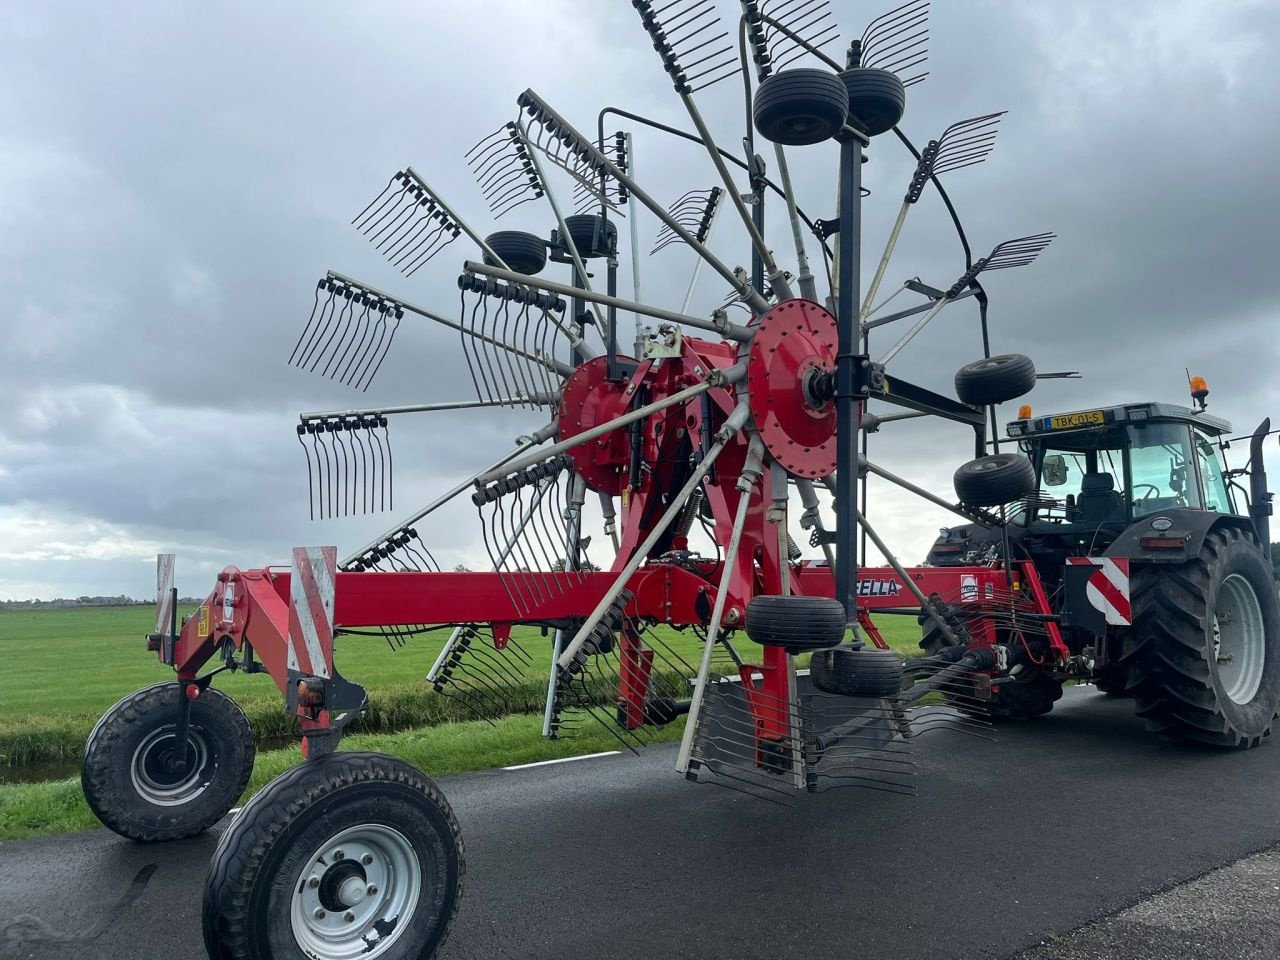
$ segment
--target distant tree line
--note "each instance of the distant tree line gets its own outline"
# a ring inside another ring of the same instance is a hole
[[[152,606],[156,603],[154,599],[141,600],[121,595],[115,596],[82,596],[75,598],[60,598],[49,600],[32,599],[5,601],[0,599],[0,610],[19,610],[78,607],[123,606]],[[179,597],[179,605],[193,605],[201,603],[204,598],[188,597]]]

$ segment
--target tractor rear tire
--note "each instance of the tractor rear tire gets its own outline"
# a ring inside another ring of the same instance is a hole
[[[180,686],[176,681],[147,687],[121,700],[103,715],[87,739],[81,774],[82,789],[90,809],[105,826],[124,837],[141,842],[161,842],[197,835],[219,821],[236,803],[248,783],[256,753],[252,729],[242,710],[230,697],[215,688],[206,688],[190,705],[186,768],[170,768]]]
[[[1016,454],[994,454],[977,458],[962,465],[955,473],[953,478],[955,492],[961,503],[971,506],[986,507],[1002,506],[1019,500],[1035,491],[1036,487],[1035,469],[1027,458]]]
[[[842,696],[863,697],[880,699],[894,697],[901,691],[903,683],[903,664],[898,655],[889,650],[869,649],[859,646],[843,645],[814,653],[810,665],[810,678],[814,686],[821,691]]]
[[[1025,395],[1033,389],[1036,383],[1036,371],[1033,361],[1028,357],[1019,353],[993,356],[967,364],[959,369],[954,376],[954,385],[958,397],[963,403],[980,407],[1006,402]]]
[[[1270,733],[1280,699],[1280,607],[1271,568],[1252,535],[1235,527],[1214,529],[1205,540],[1198,557],[1181,565],[1135,564],[1132,582],[1133,624],[1123,641],[1123,659],[1128,669],[1128,688],[1135,696],[1137,713],[1147,721],[1148,728],[1168,739],[1225,748],[1254,748]]]
[[[204,891],[203,932],[208,955],[215,960],[329,960],[359,956],[387,960],[413,960],[434,956],[446,939],[460,903],[465,865],[459,828],[450,807],[434,783],[414,767],[398,759],[374,753],[332,753],[289,769],[254,797],[225,831],[213,855]]]
[[[843,640],[846,630],[846,616],[843,604],[833,598],[790,595],[760,595],[751,599],[747,606],[745,632],[753,642],[764,645],[780,647],[794,654],[834,647]]]
[[[962,712],[977,718],[988,718],[995,721],[1013,721],[1030,719],[1048,714],[1062,695],[1064,684],[1032,667],[1033,672],[1025,680],[1005,681],[993,686],[989,700],[983,701],[975,693],[971,696],[954,693],[944,693],[944,698],[954,707]],[[931,620],[921,615],[921,623],[924,633],[919,645],[927,656],[935,656],[948,645],[948,641]]]

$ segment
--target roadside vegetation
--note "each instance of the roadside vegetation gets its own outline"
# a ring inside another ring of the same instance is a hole
[[[173,673],[144,648],[143,637],[154,623],[151,607],[55,607],[49,609],[0,611],[0,821],[0,840],[91,828],[98,825],[85,804],[75,772],[87,736],[99,717],[120,698],[137,689],[173,679]],[[379,637],[355,636],[340,637],[336,660],[344,675],[367,686],[371,706],[343,741],[344,749],[371,749],[403,757],[434,776],[619,748],[618,740],[606,730],[584,722],[573,737],[551,742],[541,737],[541,712],[548,676],[547,663],[527,671],[515,705],[524,711],[491,723],[474,720],[457,700],[434,693],[424,678],[447,636],[441,632],[410,638],[394,651]],[[260,751],[246,797],[300,758],[295,744],[278,750],[296,735],[296,722],[283,712],[281,696],[268,676],[227,673],[220,674],[214,683],[238,701],[250,719]],[[880,626],[892,646],[906,657],[917,653],[918,628],[912,618],[886,617]],[[533,656],[549,660],[549,645],[534,629],[515,636]],[[694,663],[701,645],[695,636],[672,633],[668,642]],[[656,732],[658,741],[679,738],[682,720]],[[743,638],[745,655],[754,648]]]

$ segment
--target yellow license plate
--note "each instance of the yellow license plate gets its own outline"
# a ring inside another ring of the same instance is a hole
[[[210,631],[210,621],[211,619],[209,607],[203,605],[198,608],[197,617],[197,632],[200,637],[204,637],[208,635]]]
[[[1105,421],[1104,412],[1100,410],[1048,417],[1051,430],[1070,429],[1093,425],[1102,425]]]

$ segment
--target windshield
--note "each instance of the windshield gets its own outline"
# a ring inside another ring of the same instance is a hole
[[[1128,423],[1045,438],[1035,453],[1040,486],[1033,505],[1036,519],[1089,524],[1118,523],[1176,507],[1201,508],[1203,504],[1192,459],[1191,433],[1188,425],[1166,422]],[[1218,483],[1225,503],[1225,488],[1218,472]],[[1201,473],[1209,474],[1201,453]]]

